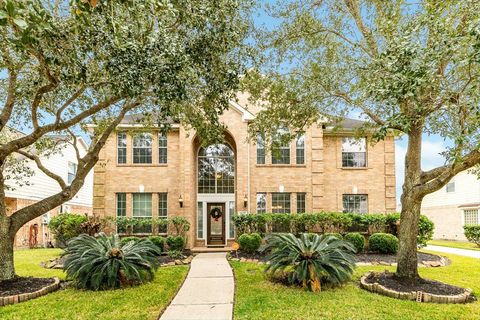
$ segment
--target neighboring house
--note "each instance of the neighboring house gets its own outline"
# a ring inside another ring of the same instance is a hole
[[[76,195],[69,201],[64,204],[37,218],[24,225],[17,233],[15,241],[15,247],[27,247],[36,235],[37,246],[46,246],[49,240],[53,240],[47,225],[51,218],[57,214],[66,212],[82,214],[91,214],[92,210],[93,176],[93,172],[90,172],[85,179],[84,185]],[[34,203],[60,191],[58,183],[38,169],[34,161],[27,159],[22,156],[18,156],[18,161],[26,161],[28,166],[35,174],[27,179],[28,185],[18,186],[16,182],[7,180],[7,184],[15,188],[11,190],[5,190],[6,198],[7,212],[11,214],[13,212]],[[42,163],[47,169],[62,177],[66,183],[71,183],[76,174],[77,160],[75,149],[70,143],[61,142],[61,151],[47,158],[41,157]],[[78,147],[81,157],[87,152],[88,146],[82,138],[77,137]],[[65,139],[65,137],[55,137],[59,139]]]
[[[430,218],[435,224],[434,239],[466,240],[464,235],[463,226],[468,225],[476,225],[480,224],[480,217],[479,213],[480,205],[480,181],[476,175],[468,172],[468,170],[458,174],[445,186],[441,189],[425,197],[422,204],[421,212]]]
[[[167,135],[162,135],[157,127],[146,128],[138,123],[138,117],[128,115],[118,127],[116,133],[110,136],[100,155],[100,159],[95,168],[93,210],[96,215],[142,218],[184,216],[191,222],[191,228],[188,234],[188,247],[222,246],[231,244],[235,236],[232,219],[234,213],[272,212],[277,213],[316,212],[323,210],[367,213],[382,213],[395,211],[395,173],[394,136],[387,136],[386,140],[373,145],[363,137],[356,143],[353,130],[362,125],[361,121],[345,120],[337,131],[325,124],[315,125],[307,129],[304,136],[284,146],[272,155],[265,147],[261,138],[255,143],[247,143],[247,129],[250,121],[255,120],[255,110],[245,108],[237,102],[231,102],[228,110],[221,116],[221,121],[226,125],[225,142],[215,145],[203,146],[194,132],[189,132],[182,126],[174,123]]]

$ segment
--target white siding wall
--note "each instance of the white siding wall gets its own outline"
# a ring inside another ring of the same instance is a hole
[[[29,179],[30,185],[27,186],[16,187],[15,190],[6,190],[6,197],[22,198],[24,199],[39,200],[48,197],[60,191],[60,188],[57,182],[46,175],[38,169],[33,161],[28,160],[28,165],[36,173]],[[69,144],[64,147],[61,153],[53,155],[47,159],[42,159],[42,162],[45,167],[62,177],[67,184],[68,173],[68,162],[77,163],[74,147]],[[93,169],[85,179],[84,185],[80,190],[67,204],[87,206],[92,206],[93,192]],[[86,150],[79,145],[79,149],[82,156],[85,154]],[[6,182],[10,185],[14,185],[14,182]]]
[[[475,174],[469,174],[466,170],[454,177],[455,185],[455,192],[447,193],[446,190],[446,186],[439,190],[425,197],[422,203],[422,208],[425,208],[442,206],[459,205],[480,202],[480,182]]]

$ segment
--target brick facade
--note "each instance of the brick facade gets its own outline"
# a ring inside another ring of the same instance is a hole
[[[265,164],[256,164],[256,144],[247,142],[248,121],[245,115],[247,111],[232,107],[222,115],[221,120],[227,126],[226,139],[235,153],[235,193],[231,195],[205,195],[201,196],[197,194],[197,156],[200,143],[194,132],[189,132],[183,127],[175,127],[167,134],[168,148],[168,164],[158,164],[158,134],[153,128],[152,159],[152,164],[132,164],[132,138],[141,128],[129,125],[120,125],[118,130],[127,133],[127,164],[117,164],[117,134],[111,136],[102,151],[94,172],[94,188],[93,211],[95,215],[116,216],[116,193],[126,193],[126,216],[132,216],[132,198],[134,193],[143,192],[152,194],[152,217],[158,216],[158,193],[167,192],[168,217],[179,215],[186,217],[192,226],[188,234],[188,247],[205,245],[205,239],[197,239],[198,220],[197,215],[197,202],[235,202],[234,212],[256,213],[256,193],[267,192],[267,212],[272,211],[272,193],[279,192],[290,193],[291,212],[297,212],[296,193],[306,193],[306,212],[331,211],[342,211],[342,194],[368,194],[368,211],[378,213],[391,212],[395,210],[395,170],[394,137],[390,136],[375,145],[368,143],[367,156],[368,160],[365,168],[342,168],[342,153],[341,145],[342,137],[354,135],[352,131],[343,130],[335,131],[323,128],[321,124],[312,126],[305,133],[305,164],[295,165],[296,148],[293,140],[290,145],[290,164],[271,164],[271,155],[267,153]],[[183,208],[179,204],[180,195],[183,200]],[[246,197],[248,206],[243,206]],[[203,223],[207,219],[204,211]]]

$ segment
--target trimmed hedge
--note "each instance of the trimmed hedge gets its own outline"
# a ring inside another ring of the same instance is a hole
[[[399,243],[398,238],[391,234],[383,233],[376,233],[371,235],[369,239],[369,251],[382,253],[389,254],[394,254],[398,251]]]
[[[180,236],[169,236],[166,238],[166,242],[169,248],[169,251],[180,251],[180,252],[184,250],[186,243],[186,241],[184,237]]]
[[[473,226],[464,226],[464,231],[465,235],[469,242],[475,243],[476,245],[480,247],[480,225],[475,225]]]
[[[337,233],[344,234],[350,232],[358,232],[370,235],[376,233],[389,233],[397,236],[397,222],[400,218],[400,213],[382,214],[362,214],[331,212],[318,212],[320,213],[282,214],[265,213],[261,214],[238,214],[233,217],[235,228],[238,235],[255,232],[263,235],[274,232],[285,232],[292,233],[297,235],[303,233]],[[419,223],[419,227],[418,244],[425,245],[427,241],[432,240],[434,226],[432,221],[422,214]]]
[[[344,240],[349,242],[355,247],[356,253],[359,253],[363,251],[365,247],[365,239],[363,235],[357,232],[351,232],[353,233],[348,233],[344,236]]]
[[[249,253],[253,253],[258,250],[260,246],[262,241],[262,237],[257,233],[253,233],[249,234],[243,234],[239,237],[238,242],[240,246],[240,249],[244,251]]]
[[[339,233],[324,233],[325,236],[332,236],[340,240],[343,240],[343,236]]]
[[[136,242],[140,241],[141,238],[132,236],[130,237],[125,237],[121,238],[120,242],[121,244],[121,246],[123,246],[129,242],[132,241]]]
[[[155,245],[159,248],[161,252],[164,252],[164,248],[165,244],[166,241],[164,237],[160,236],[149,236],[148,239]]]

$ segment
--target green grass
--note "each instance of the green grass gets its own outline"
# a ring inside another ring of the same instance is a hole
[[[452,305],[424,304],[385,297],[362,290],[358,286],[358,280],[361,275],[370,270],[384,271],[385,267],[377,267],[369,266],[357,268],[353,281],[340,288],[326,290],[319,293],[307,292],[300,288],[290,287],[272,283],[265,279],[262,266],[250,263],[232,262],[235,273],[236,283],[235,306],[234,312],[236,320],[241,319],[360,319],[401,319],[430,320],[441,319],[476,320],[480,319],[480,302],[463,305]],[[452,284],[470,288],[480,294],[480,260],[452,255],[445,255],[452,260],[452,265],[441,268],[421,268],[420,272],[423,277],[439,280]]]
[[[162,267],[158,270],[154,281],[140,286],[118,290],[97,292],[78,290],[71,288],[55,292],[42,297],[18,304],[4,307],[0,307],[0,319],[4,320],[11,319],[102,319],[157,319],[160,311],[166,307],[173,297],[185,277],[188,270],[187,266]],[[18,275],[27,276],[47,277],[56,276],[64,278],[64,273],[60,270],[51,270],[40,267],[39,263],[59,255],[61,251],[57,249],[36,249],[34,250],[19,250],[15,252],[16,271]]]
[[[476,250],[480,251],[480,247],[473,243],[465,241],[461,241],[443,240],[432,240],[428,242],[429,245],[433,245],[449,247],[456,248],[472,250]]]

